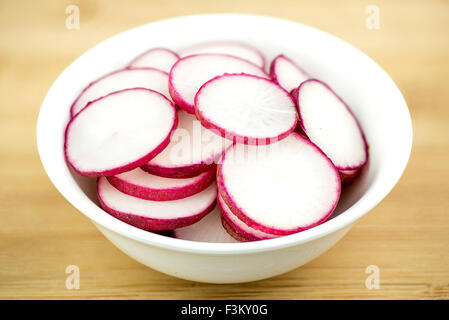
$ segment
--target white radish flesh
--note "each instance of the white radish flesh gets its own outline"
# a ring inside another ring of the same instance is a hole
[[[310,79],[302,83],[301,85],[294,93],[301,121],[301,126],[311,141],[317,145],[333,162],[336,167],[340,170],[350,170],[362,167],[366,162],[368,157],[366,141],[359,124],[347,105],[343,101],[329,86],[318,80],[314,79]]]
[[[163,95],[154,91],[141,88],[135,88],[115,92],[92,102],[68,122],[65,134],[65,155],[68,162],[79,174],[87,176],[114,175],[134,169],[146,163],[164,149],[169,144],[169,137],[177,123],[177,114],[174,105]]]
[[[163,48],[153,48],[138,56],[128,65],[131,67],[137,67],[154,68],[168,73],[173,65],[180,58],[176,53],[169,49]]]
[[[289,137],[277,143],[265,146],[247,146],[248,153],[257,151],[259,156],[250,161],[240,156],[234,149],[238,146],[233,146],[225,152],[222,163],[218,165],[217,178],[220,195],[231,211],[241,220],[250,227],[270,234],[281,235],[290,234],[308,229],[325,221],[331,214],[335,208],[339,199],[341,186],[338,172],[332,163],[322,152],[318,147],[297,133],[292,133]]]
[[[235,243],[239,242],[232,237],[224,228],[222,224],[221,217],[221,212],[218,204],[213,211],[208,214],[199,221],[189,226],[183,228],[175,229],[174,232],[174,237],[179,239],[202,242],[219,243]]]
[[[142,167],[146,171],[160,176],[172,178],[183,178],[195,176],[201,173],[215,168],[215,164],[225,150],[232,145],[232,141],[225,139],[209,130],[204,128],[194,115],[188,113],[182,110],[178,110],[178,127],[172,134],[170,144],[158,155]]]
[[[189,55],[213,53],[214,54],[225,54],[235,56],[249,61],[257,65],[263,69],[265,65],[265,58],[261,52],[257,49],[247,44],[235,41],[211,41],[197,44],[184,48],[179,51],[181,56],[184,57]]]
[[[194,113],[194,99],[197,92],[202,85],[209,80],[217,76],[227,73],[245,73],[268,78],[268,75],[259,67],[245,60],[232,56],[220,54],[203,54],[188,56],[177,61],[170,72],[169,81],[169,86],[170,94],[174,102],[181,108],[190,113]]]
[[[283,55],[278,55],[272,62],[270,69],[270,74],[273,80],[287,91],[290,92],[294,89],[298,87],[301,83],[310,78],[309,75],[290,59]]]
[[[100,177],[97,182],[97,191],[99,200],[103,209],[110,214],[119,219],[138,228],[146,230],[168,230],[183,227],[194,223],[198,221],[215,207],[217,191],[216,184],[212,184],[205,190],[192,196],[182,199],[170,201],[158,201],[146,200],[131,196],[121,192],[111,185],[105,177]]]
[[[168,87],[168,74],[159,70],[148,68],[126,68],[110,73],[92,82],[83,90],[73,103],[70,111],[72,117],[80,111],[90,102],[113,92],[125,89],[141,87],[159,92],[168,98],[170,98]]]
[[[116,188],[122,192],[132,196],[144,199],[158,201],[164,201],[182,199],[193,195],[200,192],[209,186],[215,179],[215,170],[210,170],[192,178],[181,179],[165,178],[151,174],[139,168],[114,176],[107,177],[108,181]]]
[[[269,144],[285,138],[294,130],[297,122],[297,115],[294,101],[286,91],[268,79],[242,74],[229,74],[214,78],[203,85],[195,97],[195,111],[203,126],[215,130],[224,137],[246,144]]]

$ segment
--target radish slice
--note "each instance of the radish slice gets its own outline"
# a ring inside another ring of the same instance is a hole
[[[360,169],[354,169],[352,170],[339,170],[341,181],[344,184],[346,184],[352,181],[359,175],[360,171]]]
[[[197,116],[205,127],[215,130],[224,137],[246,144],[269,144],[285,138],[294,130],[297,122],[297,115],[294,102],[290,95],[283,89],[269,80],[252,75],[238,74],[227,74],[213,78],[203,85],[198,92],[195,98],[195,108]]]
[[[169,89],[171,97],[179,107],[190,113],[194,113],[194,101],[195,95],[200,87],[207,81],[219,75],[227,73],[245,73],[255,75],[262,77],[268,77],[268,75],[259,67],[245,60],[232,56],[220,54],[204,54],[188,56],[177,61],[170,71],[169,82]]]
[[[256,229],[252,228],[247,225],[236,216],[232,212],[219,194],[217,197],[217,202],[222,212],[222,217],[228,225],[227,230],[232,229],[232,236],[238,235],[235,239],[246,239],[246,241],[254,241],[274,238],[278,237],[277,235],[269,234]]]
[[[141,168],[146,171],[159,176],[171,178],[183,178],[195,176],[201,173],[215,168],[215,164],[225,150],[232,145],[232,141],[223,138],[209,130],[204,128],[195,116],[179,109],[178,114],[178,126],[172,135],[170,144],[158,155]]]
[[[217,191],[216,184],[212,184],[205,190],[192,196],[182,199],[170,201],[158,201],[146,200],[131,196],[121,192],[112,186],[105,177],[100,177],[97,181],[97,191],[99,200],[103,209],[114,217],[138,228],[146,230],[168,230],[183,227],[194,223],[198,221],[215,207]]]
[[[215,41],[211,42],[207,42],[194,45],[180,50],[180,56],[183,57],[196,54],[206,54],[210,53],[215,54],[225,54],[235,56],[249,61],[253,63],[262,68],[266,67],[265,66],[265,58],[263,54],[257,49],[247,44],[239,42],[233,41]]]
[[[129,65],[131,67],[137,67],[154,68],[168,73],[173,65],[179,58],[178,54],[171,50],[164,48],[153,48],[143,53],[135,58]]]
[[[195,177],[184,179],[175,179],[156,176],[144,171],[140,168],[139,168],[114,176],[107,177],[108,181],[116,188],[122,192],[132,196],[144,199],[158,201],[164,201],[182,199],[191,196],[204,190],[215,180],[215,170],[211,170],[203,173]]]
[[[293,133],[285,139],[275,144],[264,146],[247,146],[247,154],[257,153],[257,158],[249,160],[236,152],[237,144],[225,152],[222,161],[218,166],[217,176],[219,192],[229,209],[241,220],[250,227],[268,233],[278,235],[287,235],[308,229],[325,221],[331,214],[335,208],[339,199],[341,186],[338,172],[330,160],[324,155],[322,151],[307,139],[296,133]]]
[[[189,226],[181,228],[174,230],[174,237],[180,239],[202,242],[221,243],[235,243],[239,242],[232,237],[228,233],[224,228],[221,221],[221,213],[220,209],[217,205],[213,211],[208,214],[199,221]]]
[[[311,141],[317,145],[333,162],[337,169],[342,170],[348,170],[357,169],[363,166],[367,161],[368,157],[366,140],[356,119],[349,108],[343,101],[331,88],[321,81],[315,79],[311,79],[302,83],[294,93],[301,121],[301,126]]]
[[[169,137],[177,122],[177,115],[175,107],[166,97],[161,94],[151,90],[140,88],[134,88],[115,92],[92,102],[68,122],[65,133],[65,156],[68,162],[79,174],[87,176],[114,175],[134,169],[146,163],[164,149],[169,144]]]
[[[290,59],[283,55],[278,55],[272,62],[270,68],[270,74],[273,80],[287,91],[290,92],[294,89],[298,87],[301,83],[310,78],[309,75]]]
[[[225,219],[223,215],[221,215],[221,220],[222,226],[229,235],[235,240],[239,242],[241,242],[256,241],[254,240],[248,239],[244,237],[236,231],[236,229],[227,222],[229,221]]]
[[[90,102],[113,92],[130,88],[140,87],[157,91],[169,98],[170,97],[168,89],[168,74],[159,70],[148,68],[134,68],[130,69],[122,69],[108,74],[90,83],[80,94],[73,103],[70,111],[72,117],[80,111]]]

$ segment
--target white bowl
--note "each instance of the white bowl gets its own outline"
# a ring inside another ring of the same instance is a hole
[[[37,142],[41,160],[48,175],[56,187],[69,202],[89,218],[110,241],[134,259],[154,269],[180,278],[203,282],[218,283],[234,283],[252,281],[271,277],[294,269],[312,260],[327,250],[344,236],[355,222],[380,202],[390,191],[400,178],[409,158],[412,142],[412,131],[411,120],[405,100],[391,78],[374,62],[362,52],[336,37],[313,28],[289,21],[269,17],[237,14],[206,14],[181,17],[151,23],[119,34],[90,49],[67,68],[54,83],[47,94],[41,108],[37,128]],[[80,90],[92,80],[115,69],[121,68],[136,55],[151,47],[167,47],[175,50],[189,44],[214,39],[232,39],[247,42],[261,49],[266,55],[268,63],[276,54],[283,53],[297,61],[313,76],[326,82],[345,99],[359,120],[369,143],[369,163],[358,180],[344,190],[339,205],[330,220],[307,231],[275,239],[255,242],[231,244],[201,243],[169,238],[135,228],[109,215],[98,206],[93,180],[80,177],[71,171],[65,161],[63,153],[63,133],[69,117],[69,107]]]

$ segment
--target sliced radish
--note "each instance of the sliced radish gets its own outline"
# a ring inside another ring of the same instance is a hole
[[[169,49],[163,48],[153,48],[138,56],[130,62],[129,67],[137,67],[154,68],[168,73],[173,65],[179,58],[178,54]]]
[[[348,183],[354,180],[359,174],[361,169],[354,169],[350,170],[339,170],[341,181],[344,184]]]
[[[131,88],[140,87],[157,91],[169,98],[170,98],[168,87],[168,74],[160,70],[149,68],[128,68],[112,72],[90,83],[79,95],[73,103],[70,110],[72,117],[80,111],[90,102],[115,91]]]
[[[202,242],[221,243],[235,243],[239,242],[232,237],[228,233],[224,228],[221,221],[221,213],[220,209],[217,205],[213,211],[208,214],[199,221],[189,226],[177,229],[174,230],[174,237],[180,239]]]
[[[192,178],[178,179],[166,178],[150,174],[139,168],[114,176],[107,177],[109,182],[120,191],[129,195],[140,198],[150,200],[161,201],[176,200],[188,197],[200,192],[208,187],[215,179],[215,170],[210,170]]]
[[[68,162],[79,174],[87,176],[114,175],[134,169],[146,163],[164,149],[169,144],[169,137],[177,122],[177,115],[175,107],[166,97],[161,94],[151,90],[140,88],[134,88],[115,92],[92,102],[68,122],[65,133],[65,156]]]
[[[366,140],[356,119],[349,108],[337,94],[327,84],[315,79],[311,79],[302,83],[294,93],[301,121],[301,126],[311,141],[317,145],[333,162],[336,167],[340,170],[350,170],[362,167],[367,161],[368,157]]]
[[[263,54],[257,49],[245,43],[234,41],[212,41],[210,42],[206,42],[194,45],[180,50],[180,55],[183,57],[196,54],[205,54],[209,53],[216,54],[225,54],[235,56],[249,61],[257,65],[262,68],[266,67],[265,66],[265,58]]]
[[[169,82],[169,89],[171,97],[179,107],[190,113],[194,113],[194,99],[197,92],[204,83],[218,75],[222,75],[226,73],[243,73],[255,75],[262,77],[269,77],[262,69],[250,62],[233,56],[220,54],[202,54],[196,55],[188,56],[179,60],[175,64],[170,71]]]
[[[246,239],[246,241],[254,241],[279,237],[277,235],[269,234],[256,229],[252,228],[247,225],[236,216],[229,208],[219,194],[217,197],[217,202],[222,212],[222,218],[226,223],[228,232],[230,229],[232,230],[231,235],[237,239],[241,241],[241,239]]]
[[[244,237],[236,231],[236,229],[227,222],[229,221],[225,219],[223,215],[221,215],[221,222],[222,226],[224,229],[228,234],[230,236],[235,240],[238,242],[242,242],[255,241],[255,240],[248,239]]]
[[[324,155],[322,151],[307,139],[296,133],[292,133],[285,139],[277,143],[265,146],[247,146],[247,153],[257,152],[258,157],[250,161],[235,151],[237,144],[227,150],[223,156],[222,163],[218,165],[217,178],[219,191],[224,201],[232,212],[249,227],[268,233],[278,235],[287,235],[311,228],[325,221],[331,214],[335,208],[339,199],[341,186],[338,172],[330,160]]]
[[[99,200],[101,205],[104,210],[113,216],[129,224],[141,229],[148,230],[168,230],[183,227],[194,223],[198,221],[215,207],[217,191],[215,182],[203,191],[192,196],[183,199],[168,201],[158,201],[146,200],[131,196],[121,192],[111,185],[105,177],[99,177],[97,183],[97,191]]]
[[[272,62],[270,68],[270,74],[273,80],[287,91],[290,92],[294,89],[298,87],[301,83],[310,78],[310,76],[295,63],[290,59],[283,55],[278,55]]]
[[[205,127],[216,130],[221,136],[246,144],[269,144],[285,138],[294,130],[297,123],[297,115],[294,102],[290,95],[283,89],[268,79],[246,74],[227,74],[222,76],[218,76],[207,82],[201,87],[195,98],[195,110],[198,118]]]
[[[171,178],[181,178],[192,177],[215,168],[215,164],[225,150],[232,145],[232,141],[225,139],[209,130],[204,128],[194,115],[188,113],[182,110],[178,110],[178,126],[172,135],[170,144],[158,155],[141,168],[146,171],[159,176]]]

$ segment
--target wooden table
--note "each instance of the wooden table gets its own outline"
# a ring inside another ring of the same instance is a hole
[[[449,1],[323,1],[273,0],[183,1],[71,1],[80,8],[80,30],[68,30],[65,26],[67,1],[2,1],[0,5],[0,100],[0,298],[23,299],[36,298],[167,299],[188,298],[321,299],[352,298],[371,299],[388,298],[449,299],[449,74]],[[412,113],[414,128],[414,147],[408,167],[401,180],[389,196],[369,214],[360,220],[341,242],[319,258],[296,270],[274,278],[253,283],[230,285],[211,285],[179,280],[152,270],[132,260],[106,240],[85,217],[70,205],[51,184],[40,163],[35,142],[35,125],[40,105],[46,92],[58,75],[79,55],[102,40],[124,30],[155,20],[187,14],[210,12],[238,12],[271,15],[302,22],[339,36],[366,52],[390,74],[404,94]],[[79,290],[66,290],[67,265],[78,265],[81,273],[81,286]],[[380,289],[367,290],[365,268],[370,265],[378,265],[380,272]],[[368,29],[365,24],[367,5],[377,5],[380,13],[380,29]]]

